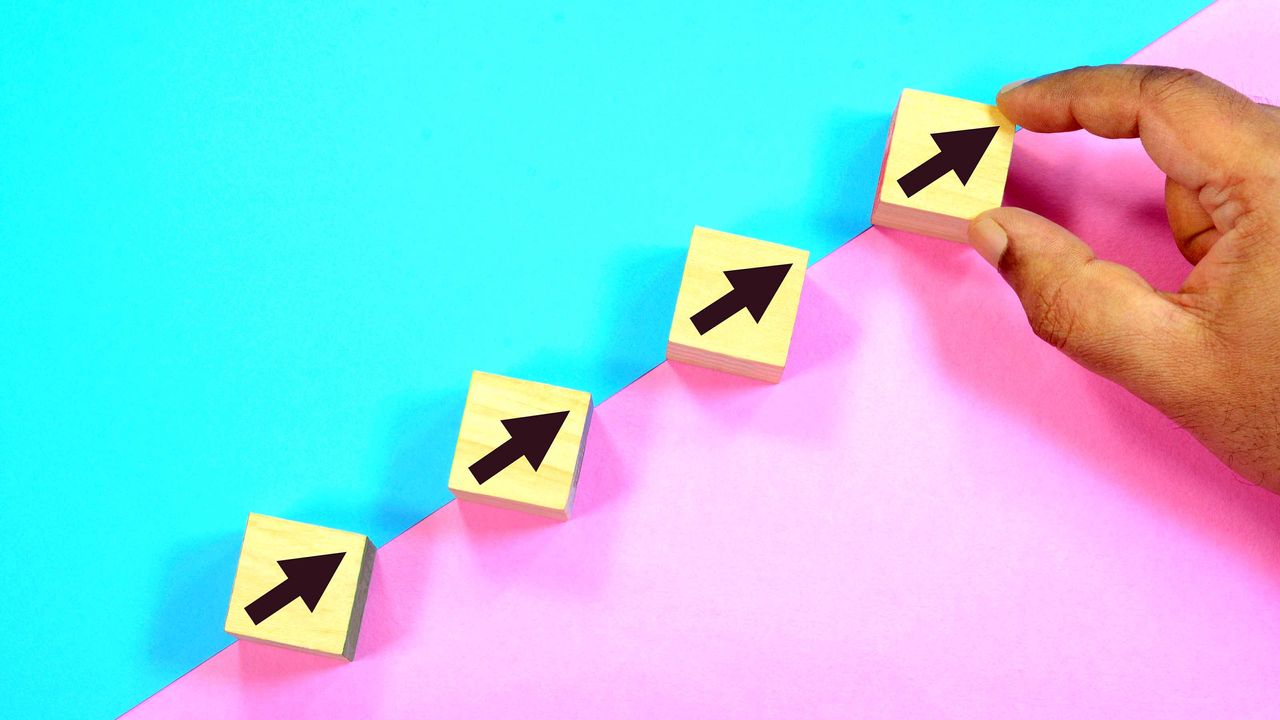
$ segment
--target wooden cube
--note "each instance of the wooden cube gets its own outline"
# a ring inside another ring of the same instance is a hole
[[[226,632],[239,637],[353,660],[374,560],[375,547],[364,535],[251,513],[247,524],[225,624]]]
[[[667,349],[669,359],[775,383],[781,379],[786,363],[808,261],[808,251],[695,226],[679,291]]]
[[[449,489],[459,498],[565,520],[571,513],[593,402],[589,393],[476,371],[473,375],[463,414],[459,436],[449,480]]]
[[[1013,147],[1014,125],[994,106],[906,88],[902,93],[891,123],[888,142],[872,214],[873,224],[965,243],[969,221],[981,212],[1001,206]]]

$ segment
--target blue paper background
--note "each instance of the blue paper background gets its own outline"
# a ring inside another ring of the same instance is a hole
[[[106,10],[94,3],[6,3],[0,9],[0,523],[3,535],[0,707],[4,716],[104,716],[124,711],[230,642],[221,629],[245,516],[251,510],[367,533],[382,544],[450,499],[444,484],[469,374],[475,367],[589,390],[601,401],[661,360],[689,231],[695,223],[808,248],[818,259],[866,227],[889,114],[903,85],[986,100],[1005,82],[1065,66],[1122,60],[1206,4],[1200,0],[1172,0],[1138,13],[1120,2],[733,3],[681,0],[643,4],[447,2],[362,8],[265,2],[169,3]]]

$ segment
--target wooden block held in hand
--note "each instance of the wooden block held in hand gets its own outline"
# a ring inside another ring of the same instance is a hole
[[[906,88],[902,93],[891,123],[887,148],[872,213],[872,224],[962,242],[966,242],[968,222],[979,214],[1002,204],[1013,144],[1014,125],[994,106]]]
[[[780,380],[786,363],[808,261],[808,251],[695,226],[682,279],[667,350],[669,359],[775,383]]]
[[[589,393],[476,371],[472,376],[449,480],[449,488],[457,498],[515,509],[561,520],[569,518],[593,405]]]
[[[376,550],[367,536],[251,513],[247,524],[225,624],[226,631],[234,636],[353,660]]]

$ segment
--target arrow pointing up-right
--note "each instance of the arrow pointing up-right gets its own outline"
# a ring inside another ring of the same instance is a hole
[[[535,473],[548,453],[568,415],[569,411],[563,411],[501,420],[510,438],[468,468],[479,485],[484,483],[522,457],[526,458]]]
[[[345,552],[280,560],[276,562],[287,577],[280,583],[245,607],[246,612],[255,625],[259,624],[295,599],[301,599],[310,611],[314,612],[343,559]]]
[[[703,335],[740,311],[746,310],[756,322],[760,322],[791,268],[791,264],[776,265],[723,271],[732,289],[714,302],[693,315],[690,319],[699,333]]]
[[[997,126],[986,127],[935,133],[930,134],[940,151],[922,164],[901,177],[897,182],[907,197],[911,197],[953,170],[962,184],[967,184],[999,129]]]

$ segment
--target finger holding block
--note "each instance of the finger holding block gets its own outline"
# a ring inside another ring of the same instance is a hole
[[[476,371],[473,375],[463,414],[459,436],[449,480],[449,488],[458,498],[564,520],[571,514],[592,407],[589,393]]]
[[[872,224],[965,243],[969,221],[983,212],[1001,206],[1012,153],[1014,125],[994,106],[906,88],[902,93],[890,126],[889,137],[872,213]]]
[[[668,359],[775,383],[780,381],[785,368],[808,261],[808,251],[695,226],[680,287],[667,349]]]
[[[237,637],[353,660],[373,566],[375,547],[364,535],[250,513],[233,586],[225,630]]]

